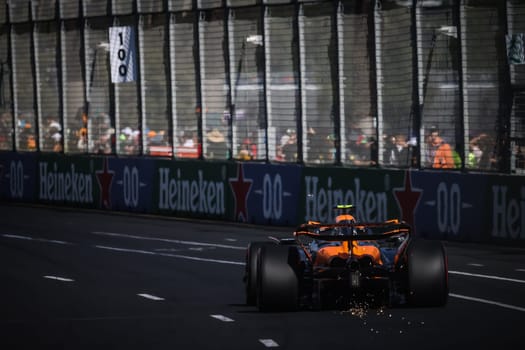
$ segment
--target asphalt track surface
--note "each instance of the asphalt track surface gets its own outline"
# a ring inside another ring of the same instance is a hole
[[[269,348],[292,349],[480,349],[512,347],[522,349],[525,335],[525,249],[444,242],[449,258],[450,297],[446,306],[438,308],[389,308],[261,313],[245,304],[242,280],[245,248],[250,241],[265,239],[269,236],[284,237],[290,235],[287,229],[131,215],[118,215],[98,212],[29,207],[3,203],[0,209],[0,349],[262,349]]]

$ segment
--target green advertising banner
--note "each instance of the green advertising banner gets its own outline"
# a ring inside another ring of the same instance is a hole
[[[219,163],[210,163],[190,161],[179,161],[157,160],[154,167],[153,206],[152,211],[165,214],[188,217],[198,217],[218,219],[233,219],[232,206],[232,195],[228,185],[229,174],[233,173],[235,169],[235,164]]]
[[[489,179],[487,188],[486,205],[489,209],[486,213],[485,221],[489,224],[487,228],[489,232],[491,240],[508,240],[525,242],[525,182],[523,177],[491,176]]]
[[[42,155],[38,158],[36,175],[37,181],[37,193],[36,197],[37,201],[44,203],[63,204],[79,207],[92,208],[99,208],[103,201],[101,189],[104,169],[103,162],[107,158],[83,157],[66,157],[54,155]]]
[[[341,168],[304,168],[303,172],[300,198],[298,206],[305,209],[299,213],[299,221],[310,221],[333,222],[334,218],[332,208],[338,204],[353,204],[356,208],[356,216],[359,221],[366,222],[377,222],[400,217],[400,211],[394,196],[394,189],[402,187],[404,183],[404,171],[389,171]]]
[[[3,200],[66,206],[71,207],[140,212],[181,217],[261,224],[294,226],[308,221],[333,222],[335,218],[334,205],[351,204],[355,206],[355,217],[362,222],[379,222],[391,219],[400,219],[412,226],[415,235],[423,238],[470,242],[525,243],[525,177],[508,175],[470,174],[457,172],[345,168],[341,167],[308,167],[293,165],[227,162],[180,161],[150,158],[125,158],[90,156],[72,156],[41,154],[0,153],[0,196]]]

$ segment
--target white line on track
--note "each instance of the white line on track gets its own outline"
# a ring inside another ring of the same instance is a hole
[[[279,347],[279,344],[273,340],[271,339],[259,339],[259,343],[260,341],[264,346],[269,348],[270,347]]]
[[[190,247],[192,248],[188,248],[188,250],[201,252],[204,251],[204,248],[200,247]]]
[[[42,242],[58,244],[65,245],[69,245],[73,243],[57,240],[52,240],[40,238],[36,238],[28,236],[9,234],[2,234],[2,237],[9,238],[25,240]]]
[[[476,267],[481,267],[485,266],[483,264],[475,263],[469,263],[466,265]]]
[[[517,269],[514,271],[521,272],[525,272],[525,269]]]
[[[162,255],[164,254],[149,251],[133,249],[120,248],[116,247],[105,246],[95,245],[94,247],[96,248],[108,250],[123,252],[136,253],[150,255]]]
[[[518,311],[525,312],[525,308],[508,304],[506,304],[498,302],[485,299],[478,298],[461,295],[450,293],[449,292],[449,296],[452,297],[466,300],[478,302],[493,305]]]
[[[74,280],[69,278],[54,276],[50,275],[46,275],[42,277],[44,278],[54,280],[60,281],[63,282],[73,282]]]
[[[231,249],[240,250],[245,250],[246,247],[237,246],[221,244],[206,243],[202,242],[190,241],[178,240],[161,238],[153,237],[148,237],[118,233],[104,232],[95,231],[91,233],[93,234],[100,235],[117,237],[135,239],[142,240],[157,241],[171,243],[187,245],[199,246],[210,247]]]
[[[237,265],[245,266],[244,262],[229,261],[227,260],[211,259],[188,256],[176,254],[160,253],[156,252],[142,250],[128,249],[115,247],[105,246],[96,245],[95,248],[121,252],[134,253],[149,255],[168,257],[177,258],[196,261],[209,262],[224,264]]]
[[[224,322],[234,322],[234,320],[230,318],[223,315],[216,314],[212,314],[211,317]]]
[[[525,280],[524,280],[502,277],[490,275],[476,274],[459,271],[450,271],[449,269],[448,274],[462,275],[466,276],[483,278],[490,279],[505,281],[510,282],[520,283],[524,283],[525,285]]]
[[[155,249],[156,252],[177,252],[184,251],[184,249],[168,248],[158,248],[160,249]]]
[[[27,240],[33,240],[33,238],[28,236],[15,235],[11,234],[2,234],[3,237],[10,238],[20,239]]]
[[[139,293],[141,294],[137,294],[137,295],[147,299],[157,301],[162,301],[166,299],[153,295],[144,293]]]

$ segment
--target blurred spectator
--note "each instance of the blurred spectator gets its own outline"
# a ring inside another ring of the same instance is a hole
[[[467,156],[466,163],[467,167],[470,168],[477,168],[483,152],[481,150],[476,140],[478,138],[472,138],[469,143],[469,152]]]
[[[370,164],[371,166],[376,165],[378,164],[378,160],[379,146],[377,141],[374,137],[370,137],[369,140],[370,158]]]
[[[286,139],[286,143],[281,145],[283,160],[287,162],[293,162],[297,161],[297,137],[295,132],[296,131],[288,129],[290,130],[286,133],[288,134],[288,138]]]
[[[318,162],[333,161],[335,158],[335,138],[333,134],[327,134],[327,130],[320,128],[320,132],[312,127],[308,127],[306,131],[306,141],[308,152],[308,161],[313,162]]]
[[[77,136],[77,146],[78,150],[83,152],[87,152],[88,148],[87,130],[88,129],[83,127],[78,131]]]
[[[239,155],[238,153],[238,158],[244,160],[252,160],[256,158],[257,156],[257,145],[253,139],[253,133],[249,133],[251,134],[244,138],[240,146]]]
[[[450,145],[441,138],[439,131],[436,127],[432,127],[430,131],[430,155],[433,160],[432,165],[433,168],[448,169],[455,168],[455,164],[452,149]]]
[[[170,144],[168,137],[168,134],[166,130],[159,130],[158,132],[152,131],[149,132],[152,133],[152,137],[150,139],[150,145],[165,146],[169,146]]]
[[[35,120],[31,112],[27,114],[23,113],[18,116],[18,130],[17,128],[18,136],[18,146],[20,150],[29,151],[33,151],[37,149],[37,144],[34,125],[30,122]]]
[[[462,159],[460,153],[455,147],[452,152],[453,154],[454,166],[456,169],[460,169],[462,166]]]
[[[19,134],[20,144],[20,149],[23,150],[35,150],[37,149],[36,138],[34,134],[31,130],[31,124],[27,123],[25,128],[21,130]]]
[[[99,154],[108,154],[112,153],[112,140],[114,133],[114,129],[108,127],[104,130],[100,132],[96,141],[96,145],[95,152]]]
[[[336,159],[336,148],[337,140],[335,135],[331,134],[330,134],[326,137],[324,145],[321,145],[320,148],[316,148],[316,149],[319,153],[321,150],[327,150],[327,160],[331,161],[335,161]],[[322,154],[321,153],[318,159],[322,161],[324,158]],[[318,137],[314,136],[314,140]],[[319,143],[313,143],[315,144],[313,145],[317,144]]]
[[[377,164],[378,151],[376,138],[372,137],[368,137],[364,134],[360,134],[355,141],[348,142],[349,158],[354,165],[363,166],[371,166]]]
[[[245,143],[249,148],[251,155],[252,159],[256,159],[257,158],[258,150],[256,140],[255,142],[253,138],[248,138],[248,139],[244,141],[247,143]]]
[[[282,146],[280,145],[278,145],[276,149],[276,152],[275,161],[279,161],[281,162],[285,160],[285,158],[284,154],[282,150]]]
[[[170,142],[169,135],[166,130],[162,130],[156,131],[152,130],[148,130],[147,134],[146,134],[148,138],[147,153],[153,156],[158,156],[171,157],[173,154],[173,148]]]
[[[79,151],[86,152],[88,151],[88,127],[89,121],[87,113],[81,110],[78,111],[81,115],[82,124],[81,128],[77,131],[77,147]]]
[[[122,129],[118,137],[120,145],[120,153],[125,154],[131,155],[132,154],[137,154],[139,149],[140,139],[139,137],[140,133],[138,130],[134,130],[129,126]]]
[[[43,131],[43,136],[44,138],[42,148],[43,151],[55,151],[53,152],[61,151],[62,147],[61,146],[62,133],[61,135],[62,128],[60,124],[55,117],[51,116],[47,116],[45,119],[45,123]]]
[[[396,137],[393,135],[383,135],[384,146],[383,157],[383,161],[385,165],[395,165],[395,161]]]
[[[470,147],[475,155],[477,155],[476,159],[477,161],[477,167],[481,170],[489,170],[494,169],[497,162],[495,155],[495,142],[493,138],[487,134],[482,133],[470,140]]]
[[[213,158],[217,158],[222,159],[228,157],[228,151],[226,141],[226,139],[222,133],[219,129],[215,128],[206,134],[206,139],[208,143],[206,151],[207,151],[207,157]]]
[[[404,135],[399,134],[394,137],[395,140],[391,155],[391,164],[395,166],[399,166],[404,167],[409,165],[410,155],[409,146]]]
[[[189,131],[184,131],[183,137],[182,140],[182,146],[185,147],[196,147],[198,142],[197,141],[197,135],[195,132]]]
[[[516,154],[515,163],[515,168],[518,169],[525,169],[525,155],[523,151],[522,150],[522,146],[520,145],[516,145],[515,150],[515,156]]]
[[[237,156],[238,159],[241,160],[252,160],[253,158],[253,157],[249,149],[249,145],[248,145],[244,143],[242,144],[241,144],[239,152]]]
[[[113,149],[115,134],[115,129],[111,126],[111,122],[110,118],[108,114],[102,112],[97,115],[94,119],[91,131],[93,133],[94,147],[94,152],[100,154],[108,154],[112,153]]]
[[[295,134],[295,131],[292,129],[287,129],[285,133],[281,136],[280,140],[280,144],[281,148],[283,146],[287,143],[290,138],[290,136],[292,133]]]
[[[0,115],[0,149],[6,150],[12,148],[12,120],[12,116],[9,112],[5,112]]]
[[[199,141],[198,134],[195,130],[184,130],[181,135],[179,131],[178,144],[176,147],[176,158],[189,158],[198,159],[201,155],[201,145]]]
[[[400,166],[404,167],[410,165],[410,148],[405,136],[401,134],[399,134],[394,136],[395,135],[388,136],[385,146],[384,161],[386,165],[396,166]]]

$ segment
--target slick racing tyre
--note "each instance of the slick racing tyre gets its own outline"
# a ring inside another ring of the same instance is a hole
[[[296,247],[276,245],[263,245],[260,249],[260,253],[258,262],[257,283],[257,305],[260,311],[290,310],[294,310],[298,309],[299,299],[299,254]]]
[[[247,249],[246,255],[245,276],[244,280],[245,284],[246,301],[247,305],[255,305],[257,296],[257,270],[260,248],[266,245],[275,245],[275,243],[267,242],[251,242]]]
[[[415,240],[410,243],[407,253],[408,275],[408,294],[407,296],[409,304],[413,306],[442,306],[446,304],[448,296],[448,273],[447,260],[444,248],[441,242],[428,240]]]

